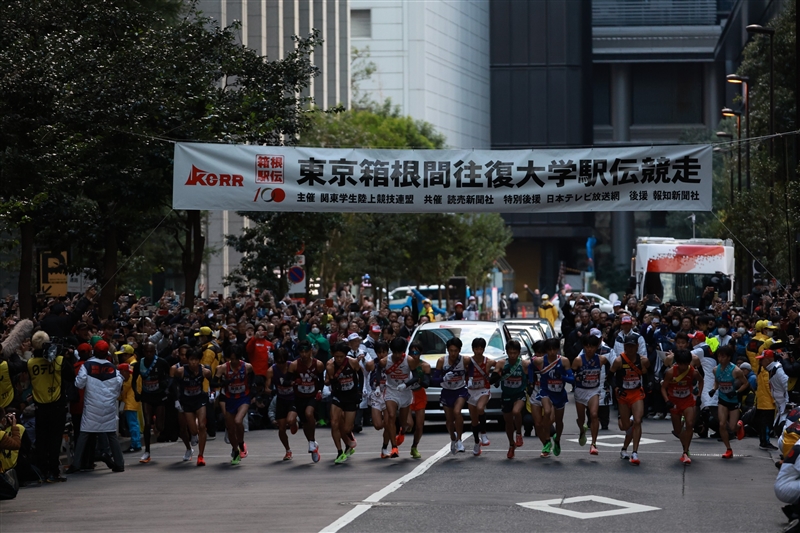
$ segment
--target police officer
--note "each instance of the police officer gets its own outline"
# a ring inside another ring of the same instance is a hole
[[[46,348],[50,345],[50,337],[46,332],[41,331],[34,334],[32,339],[33,357],[27,361],[27,365],[33,391],[33,397],[36,405],[35,426],[37,463],[46,481],[52,483],[66,480],[60,473],[59,452],[66,421],[67,391],[74,391],[74,372],[73,365],[66,361],[62,355],[56,354]]]

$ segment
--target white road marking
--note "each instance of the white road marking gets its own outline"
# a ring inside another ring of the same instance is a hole
[[[370,509],[373,503],[379,502],[385,497],[402,487],[405,484],[426,472],[429,469],[439,460],[450,453],[450,445],[448,444],[420,464],[410,472],[369,496],[363,500],[366,503],[357,505],[347,513],[337,520],[326,527],[322,529],[320,533],[335,533],[350,523]]]
[[[597,436],[597,446],[606,447],[619,447],[624,441],[626,435],[608,435],[604,436]],[[666,442],[663,440],[659,440],[642,437],[639,444],[653,444]],[[609,440],[612,439],[618,439],[620,442],[612,442],[608,443],[604,442],[601,442],[601,440]],[[579,443],[579,439],[566,439],[570,442]]]
[[[588,519],[629,514],[651,511],[660,510],[660,508],[633,503],[600,496],[589,495],[585,496],[530,502],[517,503],[517,505],[531,509],[585,520]],[[593,512],[584,512],[566,509],[559,506],[574,503],[591,501],[605,504],[617,507],[617,509]]]

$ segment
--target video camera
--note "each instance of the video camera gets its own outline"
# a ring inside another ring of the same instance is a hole
[[[68,355],[72,347],[68,339],[57,337],[52,337],[49,342],[42,344],[42,350],[43,354],[42,357],[51,363],[55,360],[58,355]]]

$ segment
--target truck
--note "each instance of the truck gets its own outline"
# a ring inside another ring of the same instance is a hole
[[[732,288],[735,274],[734,246],[730,239],[678,239],[666,237],[638,237],[631,264],[632,283],[635,283],[635,294],[638,299],[654,300],[653,296],[657,296],[662,302],[675,301],[685,306],[699,307],[709,286],[723,300],[732,302],[734,297]]]

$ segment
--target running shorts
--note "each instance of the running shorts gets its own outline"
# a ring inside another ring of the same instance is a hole
[[[287,418],[290,412],[297,412],[294,400],[285,399],[280,397],[276,398],[276,403],[275,416],[276,420],[282,420]]]
[[[469,397],[469,393],[467,387],[463,387],[458,389],[441,389],[440,400],[440,406],[445,407],[451,408],[455,407],[456,401],[460,398],[465,398],[465,399]]]
[[[180,405],[184,413],[193,413],[197,411],[202,407],[208,406],[208,396],[204,393],[194,397],[189,398],[183,397],[180,400]]]
[[[586,388],[574,387],[574,398],[576,403],[586,406],[588,406],[589,402],[593,397],[598,396],[599,398],[602,388],[598,386],[594,388]]]
[[[240,398],[234,399],[228,398],[224,398],[226,411],[231,414],[236,414],[241,406],[250,404],[250,398],[246,396]]]
[[[740,404],[738,403],[734,403],[726,401],[721,398],[720,398],[718,402],[719,407],[720,406],[724,406],[730,411],[738,410],[740,408]]]
[[[549,398],[553,405],[556,410],[564,409],[568,401],[567,390],[562,390],[561,392],[557,392],[547,391],[546,389],[542,389],[538,395],[542,398]]]
[[[375,389],[369,396],[368,401],[370,408],[375,409],[379,411],[385,411],[385,391],[380,389]]]
[[[421,388],[413,391],[413,401],[410,407],[411,412],[425,411],[427,404],[427,394],[425,388]]]
[[[384,398],[385,402],[392,401],[396,403],[399,408],[405,408],[411,405],[413,398],[413,390],[405,389],[401,391],[387,387],[386,389]]]
[[[314,410],[316,410],[317,402],[315,397],[302,397],[296,396],[295,399],[296,412],[301,416],[305,416],[305,412],[308,407],[310,407]]]
[[[645,397],[644,391],[640,386],[639,388],[626,390],[622,389],[616,389],[617,398],[620,403],[629,406],[633,406],[636,402],[640,401],[644,401]]]
[[[476,405],[481,397],[490,395],[490,390],[485,388],[479,389],[468,389],[469,395],[469,399],[468,397],[467,403],[471,405]]]
[[[334,397],[332,399],[332,404],[338,407],[343,411],[348,412],[356,412],[358,409],[360,401],[340,401],[338,398]]]
[[[670,410],[671,416],[680,416],[687,408],[696,407],[696,400],[691,395],[687,398],[677,398],[669,397],[669,399],[676,407]]]
[[[517,401],[525,401],[526,397],[525,393],[521,392],[508,397],[504,396],[502,398],[502,405],[501,409],[503,413],[512,413],[514,406]]]
[[[165,405],[167,398],[165,393],[154,395],[149,395],[141,394],[141,403],[148,404],[154,408],[157,408]]]

